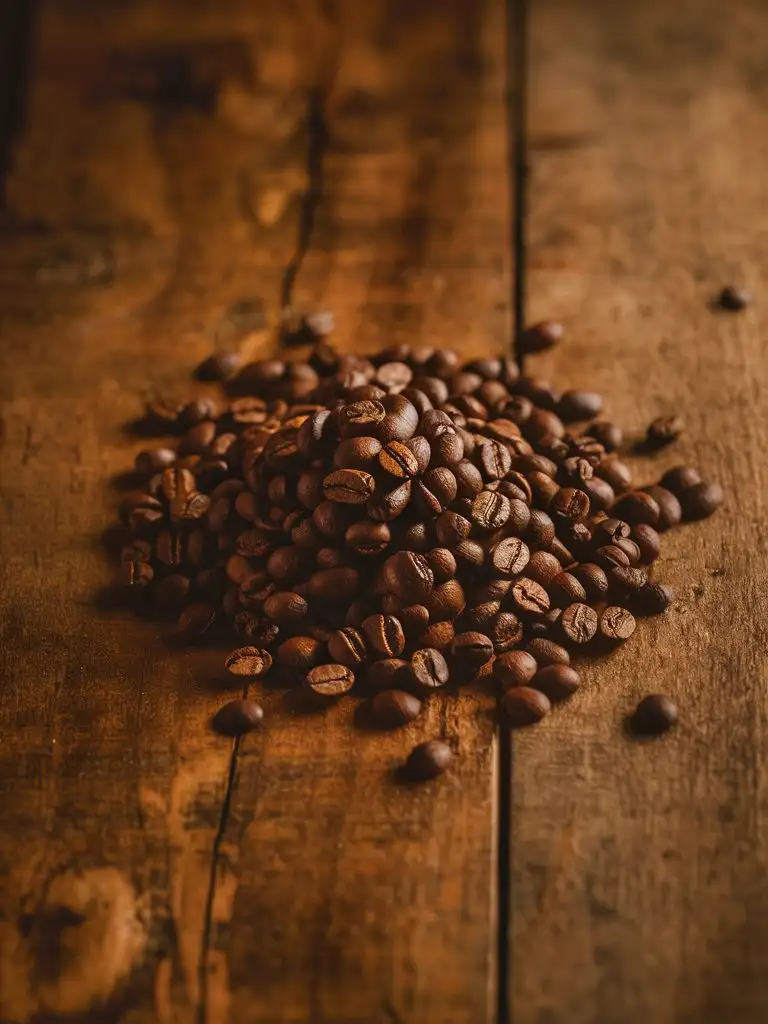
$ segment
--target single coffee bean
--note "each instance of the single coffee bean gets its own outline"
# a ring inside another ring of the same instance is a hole
[[[478,467],[486,480],[498,480],[503,478],[512,466],[512,458],[507,448],[502,442],[495,440],[487,440],[476,452],[476,457],[479,463]]]
[[[550,513],[556,516],[560,516],[573,522],[581,522],[589,515],[590,505],[588,496],[582,491],[576,488],[567,487],[558,490],[550,504]]]
[[[346,504],[363,504],[373,495],[375,488],[375,480],[371,474],[362,470],[341,469],[328,474],[323,481],[323,489],[326,499]]]
[[[693,467],[685,466],[678,466],[666,472],[662,477],[660,481],[660,486],[670,491],[680,499],[683,493],[692,487],[702,482],[701,476],[698,470]]]
[[[593,513],[607,510],[615,503],[616,497],[616,493],[607,481],[595,476],[594,478],[583,483],[582,488],[589,498],[591,507]]]
[[[559,621],[560,629],[568,641],[581,645],[587,643],[595,636],[598,626],[598,619],[597,612],[591,607],[584,603],[575,603],[565,608]]]
[[[645,524],[640,524],[633,529],[632,534],[632,538],[637,545],[640,552],[640,562],[645,565],[649,565],[658,559],[661,549],[661,541],[659,535],[655,529]]]
[[[362,630],[366,638],[368,646],[378,653],[386,657],[394,657],[400,655],[405,647],[405,635],[399,619],[392,615],[374,614],[365,619],[362,625]]]
[[[295,625],[303,621],[309,610],[306,600],[299,594],[290,591],[286,591],[268,596],[264,604],[264,612],[269,618],[282,625]]]
[[[409,385],[413,376],[413,371],[405,362],[388,362],[380,365],[376,373],[375,379],[376,383],[390,393],[401,391]]]
[[[616,544],[618,540],[629,537],[631,533],[631,528],[630,524],[620,519],[611,517],[606,517],[595,525],[593,531],[593,541],[596,546]]]
[[[564,333],[563,325],[553,320],[546,320],[526,328],[519,339],[519,347],[521,352],[525,354],[532,354],[550,349],[562,340]]]
[[[517,616],[510,612],[504,611],[495,616],[493,620],[487,628],[489,638],[493,645],[493,649],[496,654],[504,653],[512,650],[523,638],[523,626]]]
[[[632,731],[641,735],[656,735],[666,732],[676,724],[678,719],[678,711],[677,706],[673,699],[663,694],[650,694],[642,699],[637,706],[631,720]]]
[[[575,389],[564,392],[557,406],[557,413],[564,422],[570,422],[591,419],[598,415],[602,411],[603,405],[602,397],[598,393],[587,390]]]
[[[556,557],[547,551],[534,551],[530,556],[526,569],[526,575],[544,587],[548,586],[552,579],[562,572],[562,566]]]
[[[188,577],[178,573],[173,573],[160,580],[155,587],[153,595],[155,609],[162,615],[171,614],[177,616],[189,597],[191,587],[191,583]],[[208,591],[203,596],[213,596],[213,592]]]
[[[420,635],[427,627],[429,623],[429,612],[425,606],[418,604],[412,604],[399,609],[398,616],[407,639]],[[420,644],[420,646],[428,646],[426,645]]]
[[[494,652],[493,644],[489,637],[479,632],[472,631],[456,634],[451,646],[451,653],[457,672],[467,672],[476,670],[492,659]]]
[[[577,690],[580,684],[580,678],[578,674],[572,667],[562,664],[553,664],[542,668],[536,673],[529,685],[545,694],[551,702],[560,701],[568,698]]]
[[[560,493],[561,489],[555,479],[540,471],[532,471],[527,474],[528,481],[531,486],[533,494],[533,500],[537,505],[546,506],[550,505]]]
[[[430,517],[436,517],[448,507],[455,498],[457,493],[457,483],[454,474],[445,467],[437,467],[427,471],[421,479],[415,482],[413,490],[413,499],[418,508],[426,515]]]
[[[528,645],[527,650],[535,659],[539,666],[543,668],[552,665],[570,665],[570,656],[566,648],[545,637],[535,637]]]
[[[195,376],[199,381],[210,382],[227,380],[234,375],[241,363],[241,359],[239,353],[235,351],[223,351],[214,353],[204,360],[196,369]]]
[[[285,670],[305,676],[308,671],[320,662],[323,648],[323,644],[312,637],[304,635],[290,638],[282,643],[277,649],[276,658],[278,665]]]
[[[411,752],[404,765],[404,772],[407,778],[414,781],[429,781],[444,773],[450,765],[453,759],[453,752],[448,744],[440,740],[432,740],[417,745]]]
[[[457,579],[452,579],[435,587],[431,594],[423,602],[429,613],[431,623],[455,619],[462,611],[466,604],[466,598],[463,588]]]
[[[316,562],[319,569],[333,569],[343,567],[346,561],[344,553],[339,549],[327,547],[319,549],[316,553]]]
[[[154,570],[151,564],[147,561],[131,558],[123,560],[121,567],[121,581],[124,585],[137,590],[144,588],[154,579]]]
[[[609,544],[597,548],[594,554],[594,561],[608,573],[618,567],[629,567],[629,559],[626,553],[620,548],[614,544]]]
[[[449,676],[448,664],[440,651],[432,648],[422,648],[413,653],[410,660],[410,670],[413,680],[423,692],[431,692],[442,687],[448,682]]]
[[[609,583],[607,576],[603,568],[594,563],[583,563],[571,569],[571,574],[579,581],[584,589],[587,600],[601,600],[608,591]]]
[[[150,476],[163,471],[174,464],[178,455],[174,450],[166,448],[154,448],[144,450],[138,453],[135,459],[134,466],[137,473],[144,474]]]
[[[417,718],[422,708],[422,703],[416,696],[401,690],[390,689],[379,692],[373,699],[371,707],[375,720],[380,727],[387,728],[394,728],[405,725]]]
[[[612,452],[621,447],[623,440],[623,432],[619,426],[609,421],[599,421],[589,425],[589,435],[602,445],[607,452]]]
[[[249,646],[239,648],[231,652],[226,658],[225,665],[230,674],[240,677],[257,678],[265,675],[272,666],[273,660],[269,652],[262,648]]]
[[[631,538],[622,538],[616,541],[615,545],[627,555],[631,566],[635,566],[640,563],[641,556],[641,552],[638,544]]]
[[[266,571],[273,580],[278,580],[285,583],[296,579],[301,573],[304,562],[304,555],[300,550],[290,546],[284,546],[275,549],[269,556],[266,563]]]
[[[630,468],[616,456],[612,455],[602,460],[596,468],[596,474],[601,478],[608,482],[615,492],[619,494],[628,490],[632,482],[632,476]]]
[[[274,643],[279,635],[280,630],[277,624],[253,611],[245,610],[234,615],[234,623],[237,633],[245,639],[252,641],[254,644],[266,647]],[[234,596],[237,597],[237,591]]]
[[[608,606],[601,612],[599,623],[599,629],[602,636],[609,641],[623,641],[627,639],[634,633],[636,626],[635,618],[626,608],[619,606]]]
[[[457,570],[457,560],[448,548],[434,548],[426,553],[425,558],[434,575],[435,582],[439,584],[455,577]]]
[[[342,406],[338,413],[338,426],[342,438],[358,436],[379,436],[377,432],[385,418],[386,411],[381,401],[371,400],[363,400]]]
[[[471,567],[476,569],[482,567],[485,561],[485,548],[478,542],[470,539],[459,542],[454,549],[456,559],[458,564],[465,568]]]
[[[494,548],[492,554],[492,563],[495,570],[503,576],[513,576],[518,575],[525,570],[531,557],[529,548],[519,537],[508,537],[499,542]]]
[[[380,554],[389,545],[391,538],[390,528],[386,523],[367,520],[362,520],[350,525],[345,532],[345,540],[348,546],[358,554],[368,556]]]
[[[673,592],[670,586],[658,582],[648,582],[633,595],[633,606],[639,614],[646,615],[662,614],[668,609],[673,600]]]
[[[438,543],[449,548],[469,536],[472,528],[471,522],[467,519],[453,511],[444,511],[435,522],[435,533]]]
[[[686,520],[699,520],[708,517],[713,514],[722,503],[724,499],[722,488],[716,483],[701,482],[685,490],[680,497],[683,515]]]
[[[548,593],[542,586],[531,579],[523,577],[515,582],[511,592],[511,598],[516,609],[522,612],[534,614],[542,614],[550,609],[550,599]]]
[[[409,479],[417,475],[419,471],[419,463],[415,455],[402,441],[391,441],[379,452],[378,461],[383,471],[398,479]]]
[[[328,640],[328,652],[335,661],[348,667],[355,668],[366,660],[368,655],[366,643],[362,633],[357,629],[351,626],[347,626],[341,629],[332,632]]]
[[[539,638],[549,638],[554,635],[559,634],[557,630],[562,614],[562,610],[558,608],[551,608],[548,612],[530,621],[525,623],[525,632],[530,639]]]
[[[399,524],[402,530],[398,538],[398,546],[404,549],[420,553],[421,554],[426,554],[430,546],[431,540],[431,532],[427,523],[422,520],[407,522],[403,521]]]
[[[493,491],[485,490],[477,495],[472,502],[471,509],[471,521],[479,530],[498,530],[509,520],[510,510],[510,499],[503,495]]]
[[[555,526],[550,516],[545,512],[538,509],[531,509],[529,524],[525,533],[525,538],[531,547],[548,548],[555,537]]]
[[[411,437],[415,434],[419,421],[419,413],[413,404],[401,394],[388,394],[380,401],[385,410],[384,419],[370,433],[379,438],[384,445],[393,440],[404,441]]]
[[[563,609],[574,602],[585,602],[587,597],[585,589],[577,577],[571,573],[562,571],[551,580],[548,589],[551,603]]]
[[[610,582],[616,592],[623,593],[633,593],[638,591],[646,584],[648,579],[647,573],[644,569],[628,566],[630,567],[617,566],[608,573]]]
[[[444,433],[437,435],[431,441],[431,466],[443,466],[453,469],[463,460],[465,453],[465,446],[462,438],[455,429],[447,429]]]
[[[683,433],[684,423],[682,417],[677,414],[673,414],[655,418],[649,425],[646,432],[646,442],[651,447],[661,447],[669,444],[677,439]]]
[[[236,738],[245,734],[259,727],[264,717],[263,708],[253,700],[245,699],[238,699],[230,702],[222,706],[213,717],[211,724],[214,731],[227,737]]]
[[[410,603],[427,603],[423,600],[428,597],[434,587],[435,581],[433,572],[424,556],[413,551],[401,551],[387,559],[383,567],[383,579],[388,589],[398,597]]]
[[[416,460],[417,472],[421,473],[425,472],[429,465],[432,457],[432,453],[429,441],[424,437],[419,435],[407,439],[403,444],[413,455]]]
[[[722,289],[717,298],[716,303],[721,309],[732,312],[737,312],[742,310],[748,306],[752,301],[752,296],[750,292],[741,286],[727,285]]]
[[[333,599],[350,598],[358,592],[359,586],[359,574],[355,569],[348,567],[338,567],[320,570],[312,575],[308,581],[308,596],[315,598],[329,598]]]
[[[538,670],[538,666],[536,660],[531,654],[521,650],[514,650],[499,655],[495,660],[493,666],[493,675],[500,683],[503,691],[516,686],[528,686]]]
[[[390,658],[373,662],[367,669],[364,678],[366,686],[371,690],[378,692],[384,690],[397,689],[403,685],[407,685],[410,677],[408,662],[399,658]]]
[[[212,627],[216,618],[216,611],[213,605],[206,602],[195,602],[186,606],[181,613],[178,620],[178,628],[181,635],[190,640],[199,639]]]
[[[551,709],[551,703],[548,697],[541,691],[526,685],[518,685],[509,687],[502,698],[502,707],[510,724],[514,729],[538,723]]]
[[[378,464],[382,450],[381,442],[372,437],[362,436],[357,436],[340,441],[335,450],[333,460],[334,467],[338,469],[357,469],[369,471],[374,464]]]
[[[334,702],[352,689],[355,681],[354,673],[349,667],[339,664],[325,664],[316,666],[308,672],[305,681],[305,691],[312,701],[318,706],[326,706]]]
[[[633,526],[642,523],[655,527],[658,523],[660,518],[660,508],[654,498],[642,491],[628,491],[616,502],[611,511],[612,515],[625,521]]]

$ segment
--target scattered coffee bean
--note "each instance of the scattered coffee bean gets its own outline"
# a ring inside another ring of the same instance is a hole
[[[686,489],[679,498],[685,520],[697,520],[709,517],[717,510],[724,500],[724,495],[719,483],[707,483],[702,481]]]
[[[636,623],[633,615],[625,608],[621,606],[608,606],[601,612],[599,623],[599,629],[602,636],[609,641],[623,641],[629,638],[635,631]]]
[[[611,511],[612,515],[632,525],[637,525],[643,523],[654,527],[658,524],[660,517],[660,507],[653,497],[642,491],[630,491],[623,495],[614,505]]]
[[[538,670],[538,665],[534,655],[521,650],[515,650],[498,655],[493,664],[493,674],[500,684],[504,691],[514,686],[528,686]]]
[[[657,582],[648,582],[633,595],[633,607],[642,615],[652,615],[664,613],[669,607],[674,597],[672,589],[667,585]]]
[[[658,559],[661,549],[661,539],[658,533],[654,528],[645,524],[641,524],[633,528],[632,534],[632,538],[638,546],[640,553],[640,563],[646,565],[650,565]]]
[[[632,731],[640,735],[656,735],[666,732],[676,724],[678,719],[678,711],[677,706],[673,699],[663,694],[650,694],[642,699],[637,706],[631,720]]]
[[[355,678],[352,671],[349,667],[338,664],[317,665],[307,673],[305,684],[305,690],[312,701],[319,706],[324,706],[332,703],[351,690],[354,684]]]
[[[366,618],[361,625],[369,648],[381,655],[388,658],[395,657],[401,654],[405,647],[405,635],[400,620],[392,615],[375,614]]]
[[[433,572],[423,555],[410,551],[402,551],[388,558],[383,567],[383,578],[389,590],[400,598],[410,603],[419,603],[433,591],[435,581]]]
[[[564,392],[557,406],[557,413],[564,422],[592,419],[602,411],[603,401],[600,395],[592,391],[576,389]]]
[[[371,474],[362,470],[342,469],[333,472],[326,476],[323,482],[323,493],[328,500],[352,505],[363,504],[372,496],[375,488],[375,480]]]
[[[365,640],[361,632],[351,626],[347,626],[332,633],[328,640],[328,650],[331,657],[337,662],[352,668],[356,667],[361,664],[367,659],[368,653]]]
[[[666,472],[662,477],[660,481],[660,486],[667,489],[680,499],[683,493],[692,487],[702,482],[701,476],[698,470],[693,467],[682,466],[678,466]]]
[[[602,445],[607,452],[612,452],[620,448],[623,442],[623,433],[620,427],[616,424],[606,421],[598,421],[590,425],[589,430],[589,435]]]
[[[457,672],[464,673],[476,670],[487,662],[491,660],[494,654],[494,647],[490,638],[479,632],[471,631],[455,635],[451,648],[451,653]]]
[[[551,709],[551,703],[548,697],[541,691],[527,685],[518,685],[508,688],[501,700],[502,707],[512,728],[523,727],[538,723]]]
[[[683,432],[684,424],[682,417],[676,414],[659,417],[652,421],[646,430],[646,441],[650,447],[662,447],[678,439]]]
[[[450,765],[453,759],[453,752],[448,744],[440,740],[432,740],[417,745],[411,752],[404,766],[406,776],[413,781],[429,781],[444,773]]]
[[[401,690],[392,689],[380,691],[373,699],[372,704],[373,714],[378,725],[385,728],[395,728],[407,724],[417,718],[422,708],[422,703],[417,697],[410,693]]]
[[[580,684],[580,678],[577,672],[569,665],[561,664],[552,664],[542,668],[535,674],[530,683],[530,687],[541,691],[552,702],[560,701],[566,699],[576,691]]]
[[[517,580],[512,589],[511,596],[515,606],[518,610],[525,613],[538,614],[548,611],[550,607],[550,599],[548,593],[541,585],[530,579],[524,577]]]
[[[214,716],[211,723],[213,729],[221,735],[236,738],[254,730],[261,725],[264,715],[262,707],[253,700],[245,699],[238,699],[230,702],[222,706]]]
[[[227,656],[225,663],[227,669],[233,676],[255,678],[264,676],[272,666],[273,660],[269,652],[262,648],[249,646],[236,649]]]
[[[574,603],[564,609],[559,624],[564,635],[571,642],[581,645],[587,643],[595,636],[598,626],[598,619],[597,612],[590,606],[584,603]]]
[[[717,304],[721,309],[733,312],[737,312],[742,310],[748,306],[752,301],[752,296],[750,292],[741,286],[729,285],[722,289],[717,298]]]
[[[410,670],[414,681],[423,692],[430,692],[443,686],[449,681],[449,671],[447,663],[440,651],[432,648],[423,648],[414,652],[410,660]]]
[[[682,508],[679,500],[673,492],[659,485],[655,485],[644,488],[645,492],[655,500],[659,507],[660,513],[656,527],[660,532],[669,529],[679,524],[682,519]]]
[[[495,546],[492,555],[492,563],[495,570],[504,576],[516,576],[523,572],[530,559],[530,551],[527,545],[518,537],[508,537]]]
[[[527,328],[522,334],[519,340],[520,351],[526,354],[536,353],[550,349],[561,341],[564,333],[563,325],[553,320],[546,320]]]
[[[543,668],[552,665],[570,665],[570,655],[566,648],[552,640],[542,637],[538,637],[531,640],[527,648],[528,652],[534,657],[538,665]]]

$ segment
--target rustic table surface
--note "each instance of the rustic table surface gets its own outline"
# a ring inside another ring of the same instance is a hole
[[[487,1024],[508,1019],[517,1024],[750,1024],[768,1019],[768,727],[765,536],[768,243],[768,4],[757,0],[530,0],[526,232],[512,267],[505,90],[521,76],[509,65],[501,0],[41,0],[32,7],[7,2],[0,13],[0,397],[0,885],[0,1021],[98,1024]],[[610,394],[610,414],[635,430],[662,411],[682,410],[689,430],[673,452],[637,462],[640,479],[687,460],[724,485],[732,496],[718,517],[667,537],[664,574],[680,597],[665,621],[646,621],[620,655],[586,666],[583,691],[539,728],[513,738],[511,782],[496,747],[493,694],[466,693],[388,737],[353,729],[351,702],[320,718],[298,718],[270,693],[264,729],[234,746],[210,734],[208,719],[227,693],[219,651],[178,651],[161,628],[109,605],[103,532],[115,515],[121,477],[139,446],[124,429],[150,393],[181,387],[199,359],[243,329],[256,356],[273,351],[281,303],[336,310],[338,345],[368,349],[397,340],[497,352],[510,336],[513,275],[526,282],[528,319],[556,316],[567,325],[567,343],[533,363],[537,372]],[[426,790],[396,786],[391,770],[419,738],[446,735],[460,753],[454,770]],[[649,687],[675,694],[683,711],[679,729],[658,743],[632,743],[622,729],[626,713]],[[741,315],[713,313],[708,300],[728,281],[746,282],[758,301]]]

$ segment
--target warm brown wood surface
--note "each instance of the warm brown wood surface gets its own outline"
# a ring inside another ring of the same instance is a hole
[[[500,346],[508,308],[505,238],[502,13],[498,4],[410,4],[226,3],[198,5],[193,18],[180,1],[99,5],[53,0],[39,4],[26,117],[8,180],[0,274],[3,325],[0,378],[3,402],[1,582],[2,678],[0,769],[0,1019],[28,1022],[64,1014],[107,1022],[481,1022],[493,1019],[495,934],[493,699],[480,693],[437,704],[415,725],[386,737],[353,728],[351,703],[323,717],[297,718],[276,692],[266,696],[267,725],[237,749],[208,733],[208,718],[224,697],[220,651],[180,652],[168,644],[165,629],[114,609],[101,593],[111,576],[99,535],[114,517],[118,494],[107,486],[140,447],[122,431],[149,392],[187,388],[187,373],[228,329],[227,308],[242,299],[262,301],[268,327],[249,338],[251,349],[269,351],[289,266],[295,300],[335,307],[341,345],[399,339]],[[447,735],[460,753],[457,770],[427,791],[396,786],[392,772],[419,738]],[[327,129],[322,202],[306,256],[300,251],[301,197],[308,183],[309,97]]]
[[[766,768],[765,490],[768,414],[765,352],[768,218],[768,87],[765,56],[768,8],[758,0],[721,5],[707,0],[634,2],[534,0],[529,105],[532,169],[527,259],[531,318],[560,315],[569,329],[567,343],[554,357],[536,362],[542,371],[579,386],[593,381],[611,397],[610,412],[635,429],[666,410],[682,410],[689,429],[672,451],[638,462],[640,480],[647,481],[680,460],[694,463],[731,492],[717,518],[670,533],[658,574],[675,586],[679,599],[664,621],[646,621],[620,655],[585,669],[586,687],[542,727],[515,740],[512,869],[511,1007],[514,1024],[671,1024],[751,1024],[768,1019],[768,920],[765,834],[768,816]],[[675,733],[655,743],[628,742],[621,721],[641,694],[659,688],[680,700],[681,724]],[[707,307],[712,295],[729,282],[745,283],[757,293],[754,307],[742,314],[715,313]]]

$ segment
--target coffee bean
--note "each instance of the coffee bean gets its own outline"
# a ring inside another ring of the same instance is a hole
[[[505,576],[512,576],[519,575],[528,565],[530,558],[530,551],[527,545],[517,537],[507,537],[494,547],[492,554],[492,563],[495,570]]]
[[[195,375],[198,380],[207,382],[222,381],[226,380],[233,376],[239,367],[241,362],[239,354],[235,351],[223,351],[214,353],[203,361],[196,369]]]
[[[522,612],[534,614],[540,614],[549,610],[550,606],[549,596],[542,586],[531,579],[523,577],[517,580],[512,589],[511,597],[516,608]]]
[[[419,471],[419,462],[411,450],[403,443],[399,441],[391,441],[379,452],[378,461],[383,471],[398,479],[409,479],[417,475]]]
[[[225,665],[230,674],[240,677],[254,678],[264,676],[272,666],[273,660],[269,652],[262,648],[249,646],[239,648],[231,652],[226,658]]]
[[[326,706],[333,703],[352,689],[355,681],[354,673],[349,667],[339,664],[325,664],[316,666],[307,673],[305,681],[305,691],[313,703],[319,706]]]
[[[643,523],[654,527],[658,524],[660,517],[660,508],[654,498],[642,491],[628,491],[616,502],[611,511],[612,516],[624,520],[633,526]]]
[[[498,530],[509,520],[510,510],[510,500],[503,495],[496,492],[486,490],[479,493],[472,502],[471,509],[471,520],[476,527],[482,530]]]
[[[389,545],[391,538],[391,532],[387,524],[368,520],[362,520],[349,526],[345,533],[345,541],[352,550],[359,554],[367,556],[380,554]]]
[[[295,674],[304,675],[312,668],[320,662],[323,648],[323,644],[310,636],[305,635],[290,638],[284,641],[278,648],[276,654],[276,661],[281,668]]]
[[[449,506],[456,496],[457,492],[456,476],[446,467],[438,467],[427,471],[421,479],[416,481],[413,490],[413,498],[415,503],[426,516],[433,517],[438,516]]]
[[[135,459],[134,465],[136,472],[150,476],[163,471],[174,464],[178,455],[174,450],[166,448],[154,448],[144,450],[138,453]]]
[[[448,744],[440,740],[431,740],[418,745],[412,750],[405,763],[404,768],[405,776],[414,781],[429,781],[444,773],[450,765],[453,759],[453,752]]]
[[[526,685],[518,685],[508,688],[501,700],[502,707],[510,724],[514,729],[538,723],[551,709],[551,703],[549,699],[543,692]]]
[[[502,442],[495,440],[490,440],[479,446],[477,457],[479,461],[479,468],[485,480],[501,480],[512,467],[512,458],[507,448]]]
[[[364,678],[366,686],[371,690],[376,692],[384,690],[397,689],[403,685],[408,685],[410,678],[408,662],[400,658],[390,658],[373,662],[367,669]]]
[[[510,651],[523,639],[523,625],[513,613],[504,611],[499,613],[493,620],[488,628],[488,635],[493,645],[494,652],[498,654]]]
[[[361,470],[341,469],[328,474],[323,481],[323,491],[326,499],[346,504],[364,504],[374,492],[375,486],[375,480],[371,474]]]
[[[548,586],[552,579],[562,571],[562,566],[556,557],[547,551],[534,551],[530,556],[529,562],[526,567],[526,575],[530,578],[544,587]]]
[[[558,483],[550,476],[540,471],[533,471],[528,473],[527,478],[532,489],[534,502],[538,505],[545,506],[550,505],[560,493],[561,489]]]
[[[342,406],[338,414],[338,420],[339,430],[343,438],[358,436],[375,436],[380,440],[377,432],[384,420],[386,411],[382,403],[374,400],[363,400]]]
[[[680,502],[673,492],[663,487],[657,485],[644,488],[644,491],[656,501],[660,510],[659,520],[656,526],[658,530],[666,530],[679,524],[682,519],[682,510]]]
[[[527,686],[536,674],[538,667],[536,660],[531,654],[521,650],[515,650],[498,655],[493,664],[493,675],[498,679],[503,691],[516,686]]]
[[[574,389],[564,393],[557,406],[557,413],[563,421],[568,422],[591,419],[601,412],[603,405],[602,397],[597,393],[587,390]]]
[[[403,442],[405,446],[412,454],[416,460],[417,472],[421,473],[425,472],[429,465],[432,457],[432,451],[428,440],[422,436],[414,436]]]
[[[195,602],[186,606],[179,616],[178,623],[179,632],[187,639],[194,640],[203,636],[212,626],[216,618],[216,611],[213,605],[206,602]]]
[[[187,496],[179,495],[172,500],[170,504],[171,519],[178,524],[183,526],[195,523],[205,517],[210,507],[210,499],[203,493],[196,491]]]
[[[187,430],[205,420],[215,420],[218,416],[219,410],[216,401],[210,397],[201,397],[191,401],[182,407],[178,414],[177,423],[182,430]]]
[[[385,728],[395,728],[409,723],[419,716],[422,706],[421,702],[416,696],[401,690],[391,689],[381,691],[374,697],[371,705],[374,717],[378,725]]]
[[[544,693],[551,702],[560,701],[568,698],[577,690],[580,684],[580,678],[578,674],[572,667],[562,664],[553,664],[542,668],[536,673],[529,686]]]
[[[436,622],[455,619],[462,611],[467,603],[463,588],[457,579],[452,579],[435,587],[431,594],[423,602],[428,610],[431,622]]]
[[[399,546],[405,549],[420,553],[426,553],[429,547],[431,538],[427,523],[418,520],[412,521],[407,524],[404,522],[400,524],[403,528],[398,539],[399,541]]]
[[[599,629],[602,636],[609,641],[623,641],[627,639],[634,633],[636,626],[635,618],[626,608],[619,606],[608,606],[601,612],[599,623]]]
[[[594,554],[594,559],[596,563],[608,573],[618,567],[629,567],[629,558],[623,550],[614,544],[598,547]]]
[[[478,568],[482,567],[485,561],[485,549],[481,544],[476,541],[469,539],[458,543],[454,550],[457,561],[465,570],[468,567]]]
[[[588,496],[582,491],[576,488],[567,487],[558,490],[550,503],[550,512],[556,516],[560,516],[573,522],[581,522],[589,515],[590,503]]]
[[[463,440],[456,430],[446,429],[445,432],[433,438],[431,442],[431,465],[436,466],[444,466],[452,469],[464,459],[465,447]]]
[[[435,581],[433,572],[423,555],[408,551],[401,551],[387,559],[383,567],[383,575],[387,588],[398,597],[410,603],[427,603],[423,600],[428,597],[434,587]]]
[[[748,306],[752,301],[752,296],[750,292],[741,286],[727,285],[722,289],[717,298],[716,302],[721,309],[732,312],[737,312],[742,310]]]
[[[397,392],[401,391],[409,385],[413,377],[413,373],[410,367],[404,362],[390,362],[380,365],[376,373],[375,382],[389,392]]]
[[[457,564],[456,559],[449,549],[445,548],[434,548],[426,553],[425,558],[434,575],[435,582],[439,584],[455,577],[457,570]]]
[[[548,548],[555,537],[555,526],[550,516],[545,512],[538,509],[531,509],[529,523],[525,533],[525,538],[531,547]]]
[[[451,654],[458,672],[469,672],[477,669],[492,659],[494,652],[493,642],[487,636],[479,632],[472,631],[455,635],[451,648]]]
[[[593,540],[596,546],[607,545],[614,545],[620,539],[629,537],[632,529],[629,523],[617,518],[607,517],[594,525],[593,536]]]
[[[362,664],[367,658],[368,654],[365,640],[360,630],[347,626],[339,630],[332,632],[328,640],[328,651],[334,661],[352,668]]]
[[[562,340],[564,333],[563,325],[553,320],[546,320],[533,325],[525,329],[518,340],[519,351],[525,354],[537,353],[551,348]]]
[[[368,471],[374,464],[378,464],[382,450],[382,445],[376,438],[365,436],[358,436],[345,439],[339,443],[335,450],[333,458],[334,466],[338,469],[356,469]]]
[[[197,487],[194,475],[190,470],[181,467],[176,466],[163,470],[161,484],[162,493],[169,502],[179,497],[187,497],[196,492]]]
[[[525,630],[530,638],[548,638],[556,633],[562,614],[562,610],[558,608],[551,608],[548,612],[530,621],[525,624]]]
[[[604,421],[599,421],[589,425],[589,435],[601,444],[607,452],[612,452],[621,447],[623,440],[623,433],[620,427],[612,422]]]
[[[670,491],[680,499],[683,493],[692,487],[702,482],[701,476],[698,470],[693,467],[685,466],[679,466],[671,469],[664,474],[660,481],[660,486]]]
[[[708,517],[713,514],[722,503],[724,499],[722,488],[716,483],[701,482],[690,487],[683,492],[680,498],[683,515],[686,520],[699,520]]]
[[[676,413],[656,418],[649,425],[646,432],[646,442],[651,447],[661,447],[669,444],[678,438],[683,433],[684,425],[683,418]]]
[[[678,711],[677,706],[673,699],[663,694],[652,694],[643,698],[637,706],[631,720],[632,731],[641,735],[656,735],[666,732],[676,724],[678,719]]]
[[[406,635],[407,640],[420,635],[427,627],[429,623],[429,612],[425,606],[418,604],[406,606],[400,609],[397,616],[400,620],[401,624]],[[419,646],[427,646],[423,644]]]
[[[615,590],[621,593],[633,593],[641,589],[647,582],[648,577],[646,571],[640,568],[632,567],[617,566],[609,572],[609,580]]]
[[[422,648],[413,653],[410,660],[410,670],[413,680],[422,691],[428,693],[442,687],[449,681],[449,671],[447,663],[441,652],[433,648]]]
[[[359,574],[355,569],[348,567],[339,567],[320,570],[313,574],[308,581],[308,593],[311,598],[329,598],[333,599],[350,598],[359,591]]]
[[[153,595],[155,608],[162,615],[170,614],[177,615],[186,602],[191,589],[191,582],[187,576],[177,573],[173,573],[160,580],[155,587]],[[213,593],[206,593],[205,596],[213,596]]]
[[[667,611],[674,597],[672,589],[667,585],[657,582],[648,582],[633,595],[633,606],[641,615],[649,615],[660,614]]]
[[[222,706],[213,717],[211,724],[215,732],[228,737],[237,738],[259,727],[264,717],[263,708],[253,700],[245,699],[238,699],[230,702]]]
[[[366,512],[374,521],[389,522],[401,515],[408,505],[412,492],[412,484],[409,479],[399,486],[385,493],[376,493],[366,504]]]
[[[629,467],[616,456],[612,455],[602,460],[596,468],[596,474],[610,485],[617,494],[627,491],[632,482],[632,475]]]
[[[598,619],[597,612],[587,604],[581,603],[574,603],[564,609],[559,624],[562,631],[567,640],[580,645],[588,642],[595,636],[598,626]]]
[[[648,566],[658,559],[661,549],[661,543],[659,535],[654,528],[644,524],[640,524],[633,529],[632,534],[632,538],[636,543],[640,553],[640,562]]]
[[[615,542],[615,546],[624,552],[629,560],[630,566],[635,566],[640,563],[641,554],[639,546],[632,538],[621,538]]]
[[[536,637],[529,642],[527,650],[535,659],[540,667],[546,667],[552,665],[570,665],[570,656],[568,651],[561,645],[545,637]]]
[[[375,614],[366,618],[362,624],[362,630],[366,638],[368,646],[378,653],[386,657],[392,657],[400,655],[405,647],[405,635],[399,619],[392,615]]]
[[[370,433],[379,438],[384,445],[393,440],[404,441],[411,437],[415,434],[419,421],[419,414],[414,405],[400,394],[388,394],[381,400],[385,411],[384,419]]]
[[[252,641],[256,644],[268,647],[275,642],[280,631],[278,626],[268,619],[248,610],[234,614],[234,623],[237,633],[244,638]]]
[[[601,600],[608,591],[609,583],[607,576],[603,568],[594,563],[584,563],[573,568],[570,573],[577,579],[584,589],[587,599],[591,601]]]
[[[302,622],[308,613],[308,604],[302,596],[294,592],[286,591],[269,596],[264,603],[264,612],[270,618],[281,625],[295,625]]]
[[[123,559],[121,567],[121,582],[126,586],[137,589],[141,589],[147,586],[154,579],[154,569],[148,561],[133,558]]]

